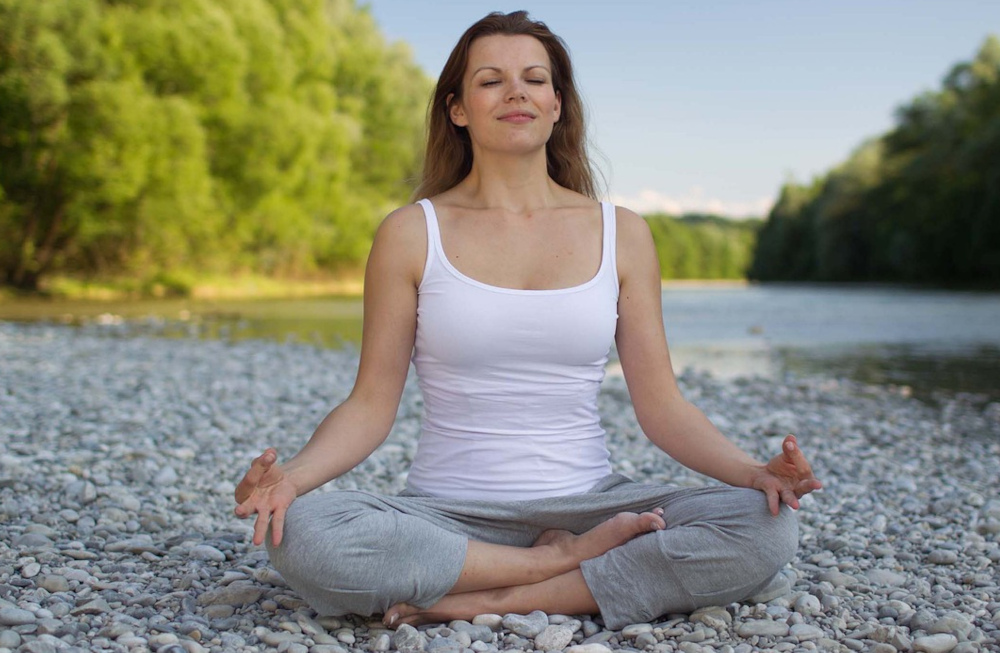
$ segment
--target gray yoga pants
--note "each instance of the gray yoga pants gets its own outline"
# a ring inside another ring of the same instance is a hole
[[[620,475],[610,475],[587,493],[527,501],[460,500],[411,495],[383,496],[357,491],[315,493],[296,499],[287,513],[282,544],[275,549],[266,538],[271,563],[317,612],[330,615],[382,613],[400,601],[425,609],[445,596],[460,576],[469,539],[523,547],[530,546],[544,530],[556,528],[582,533],[622,511],[643,512],[662,507],[667,529],[645,534],[582,564],[582,573],[608,627],[616,630],[628,624],[653,620],[662,614],[688,612],[707,605],[723,605],[748,598],[763,588],[793,556],[797,546],[797,523],[791,510],[784,505],[778,517],[770,515],[763,492],[729,487],[684,488],[638,484]]]

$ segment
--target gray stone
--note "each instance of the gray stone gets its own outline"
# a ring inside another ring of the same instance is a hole
[[[958,640],[955,636],[948,634],[936,634],[916,638],[913,642],[913,650],[919,653],[948,653],[954,649],[958,644]]]
[[[33,578],[39,574],[41,569],[41,565],[36,562],[31,562],[26,564],[22,567],[20,571],[20,575],[24,578]]]
[[[603,644],[599,643],[590,643],[588,644],[583,644],[571,646],[565,649],[565,653],[610,653],[611,649]]]
[[[655,635],[650,632],[648,633],[641,633],[635,638],[634,643],[635,647],[641,650],[647,648],[655,646],[658,642]]]
[[[393,647],[401,653],[417,653],[426,650],[427,644],[426,637],[421,633],[411,626],[404,624],[398,628],[392,638]]]
[[[754,636],[768,636],[783,637],[787,635],[789,631],[789,627],[786,623],[766,620],[751,620],[740,624],[736,627],[736,631],[739,636],[746,638]]]
[[[254,579],[259,582],[277,587],[288,587],[287,583],[279,572],[270,567],[262,567],[255,570],[253,574]]]
[[[536,648],[543,651],[549,651],[560,650],[569,645],[573,637],[573,630],[563,625],[549,625],[540,633],[534,639]]]
[[[805,615],[812,615],[822,612],[822,607],[820,599],[811,594],[803,594],[796,599],[794,603],[794,610],[799,613]]]
[[[867,571],[865,575],[872,584],[881,587],[901,587],[906,583],[907,577],[903,574],[884,569],[872,569]]]
[[[821,628],[809,624],[801,623],[792,625],[789,630],[789,634],[797,639],[799,642],[813,640],[817,640],[825,636],[825,631]]]
[[[604,631],[602,630],[584,639],[582,644],[586,645],[591,644],[604,644],[616,636],[613,631]]]
[[[639,624],[632,624],[624,627],[621,632],[623,637],[627,639],[633,639],[642,633],[651,633],[654,627],[648,623],[641,623]]]
[[[390,650],[391,644],[391,640],[390,635],[386,633],[382,633],[374,639],[371,646],[371,650],[381,653]]]
[[[831,583],[835,587],[842,587],[850,589],[857,587],[858,583],[857,579],[853,576],[836,570],[829,570],[819,573],[818,580]]]
[[[503,626],[503,617],[499,615],[490,613],[474,616],[471,624],[478,626],[485,626],[495,632],[500,630]]]
[[[957,552],[949,550],[934,550],[928,555],[927,560],[930,564],[945,565],[952,565],[959,561]]]
[[[694,623],[701,623],[717,631],[727,631],[732,621],[732,615],[722,607],[716,606],[702,608],[697,610],[690,615],[689,620]]]
[[[19,653],[57,653],[58,649],[56,644],[40,639],[29,641],[23,644],[19,650]]]
[[[153,479],[153,483],[158,486],[171,486],[177,483],[179,476],[172,466],[166,466],[159,470]]]
[[[20,634],[13,630],[0,630],[0,647],[4,648],[13,649],[19,646],[22,640]]]
[[[504,628],[520,636],[531,640],[544,630],[548,625],[548,617],[544,612],[538,611],[533,611],[527,615],[509,614],[505,615],[502,622]]]
[[[40,533],[26,533],[13,538],[11,542],[14,547],[34,550],[35,549],[45,549],[53,547],[53,543],[50,538]]]
[[[227,586],[215,588],[200,595],[197,600],[198,605],[227,605],[235,607],[240,607],[257,602],[263,594],[262,589],[248,582],[237,581]]]
[[[464,647],[456,641],[446,637],[436,637],[428,641],[426,648],[427,652],[435,651],[439,653],[460,653]]]
[[[194,559],[207,561],[222,562],[226,561],[226,554],[212,546],[203,544],[192,547],[189,552],[189,556]]]
[[[486,625],[480,624],[474,624],[464,621],[458,620],[450,623],[449,626],[452,630],[468,634],[471,641],[475,641],[492,642],[494,634],[491,628]]]
[[[85,603],[71,610],[71,614],[75,616],[86,615],[97,615],[110,613],[112,610],[108,602],[103,599],[99,598]]]
[[[62,576],[49,574],[42,576],[38,583],[38,585],[51,593],[66,592],[70,590],[69,580]]]
[[[32,612],[18,608],[11,607],[7,608],[0,608],[0,626],[17,626],[36,623],[36,617]]]
[[[974,628],[973,624],[962,614],[955,612],[950,612],[935,621],[927,630],[929,634],[951,634],[955,636],[960,640],[966,639]]]

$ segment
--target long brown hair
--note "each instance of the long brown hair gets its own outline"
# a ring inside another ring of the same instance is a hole
[[[453,124],[449,114],[448,97],[453,94],[456,99],[462,97],[462,83],[472,42],[477,38],[494,35],[525,35],[534,37],[545,47],[551,62],[553,87],[561,96],[561,114],[546,145],[548,173],[556,183],[597,200],[594,177],[587,152],[583,104],[575,86],[569,54],[565,43],[542,22],[531,20],[526,11],[516,11],[508,14],[497,12],[491,13],[468,28],[452,51],[439,78],[428,109],[428,135],[421,181],[414,193],[414,198],[431,197],[452,188],[471,172],[473,155],[468,130]]]

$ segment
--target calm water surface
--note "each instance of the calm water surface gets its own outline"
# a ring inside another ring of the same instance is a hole
[[[941,291],[878,287],[797,285],[705,286],[668,287],[663,294],[665,327],[676,370],[690,367],[707,370],[722,378],[753,375],[779,379],[785,372],[834,374],[868,382],[911,386],[915,394],[928,397],[936,391],[981,393],[1000,400],[1000,293]],[[359,298],[314,298],[277,300],[225,301],[161,300],[110,304],[106,303],[18,301],[0,303],[0,320],[52,320],[70,323],[127,321],[161,335],[240,339],[263,338],[336,346],[360,342],[362,309]]]

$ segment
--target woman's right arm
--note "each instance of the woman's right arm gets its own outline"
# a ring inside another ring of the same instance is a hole
[[[394,421],[405,381],[415,337],[417,290],[424,265],[427,239],[422,209],[416,205],[408,205],[392,213],[383,221],[376,234],[365,273],[362,345],[357,377],[351,394],[322,421],[304,447],[292,458],[280,466],[276,464],[276,452],[270,449],[256,459],[236,490],[237,516],[248,517],[256,512],[254,543],[261,544],[269,519],[273,527],[273,544],[280,544],[284,514],[293,499],[349,471],[368,457],[388,436]]]

